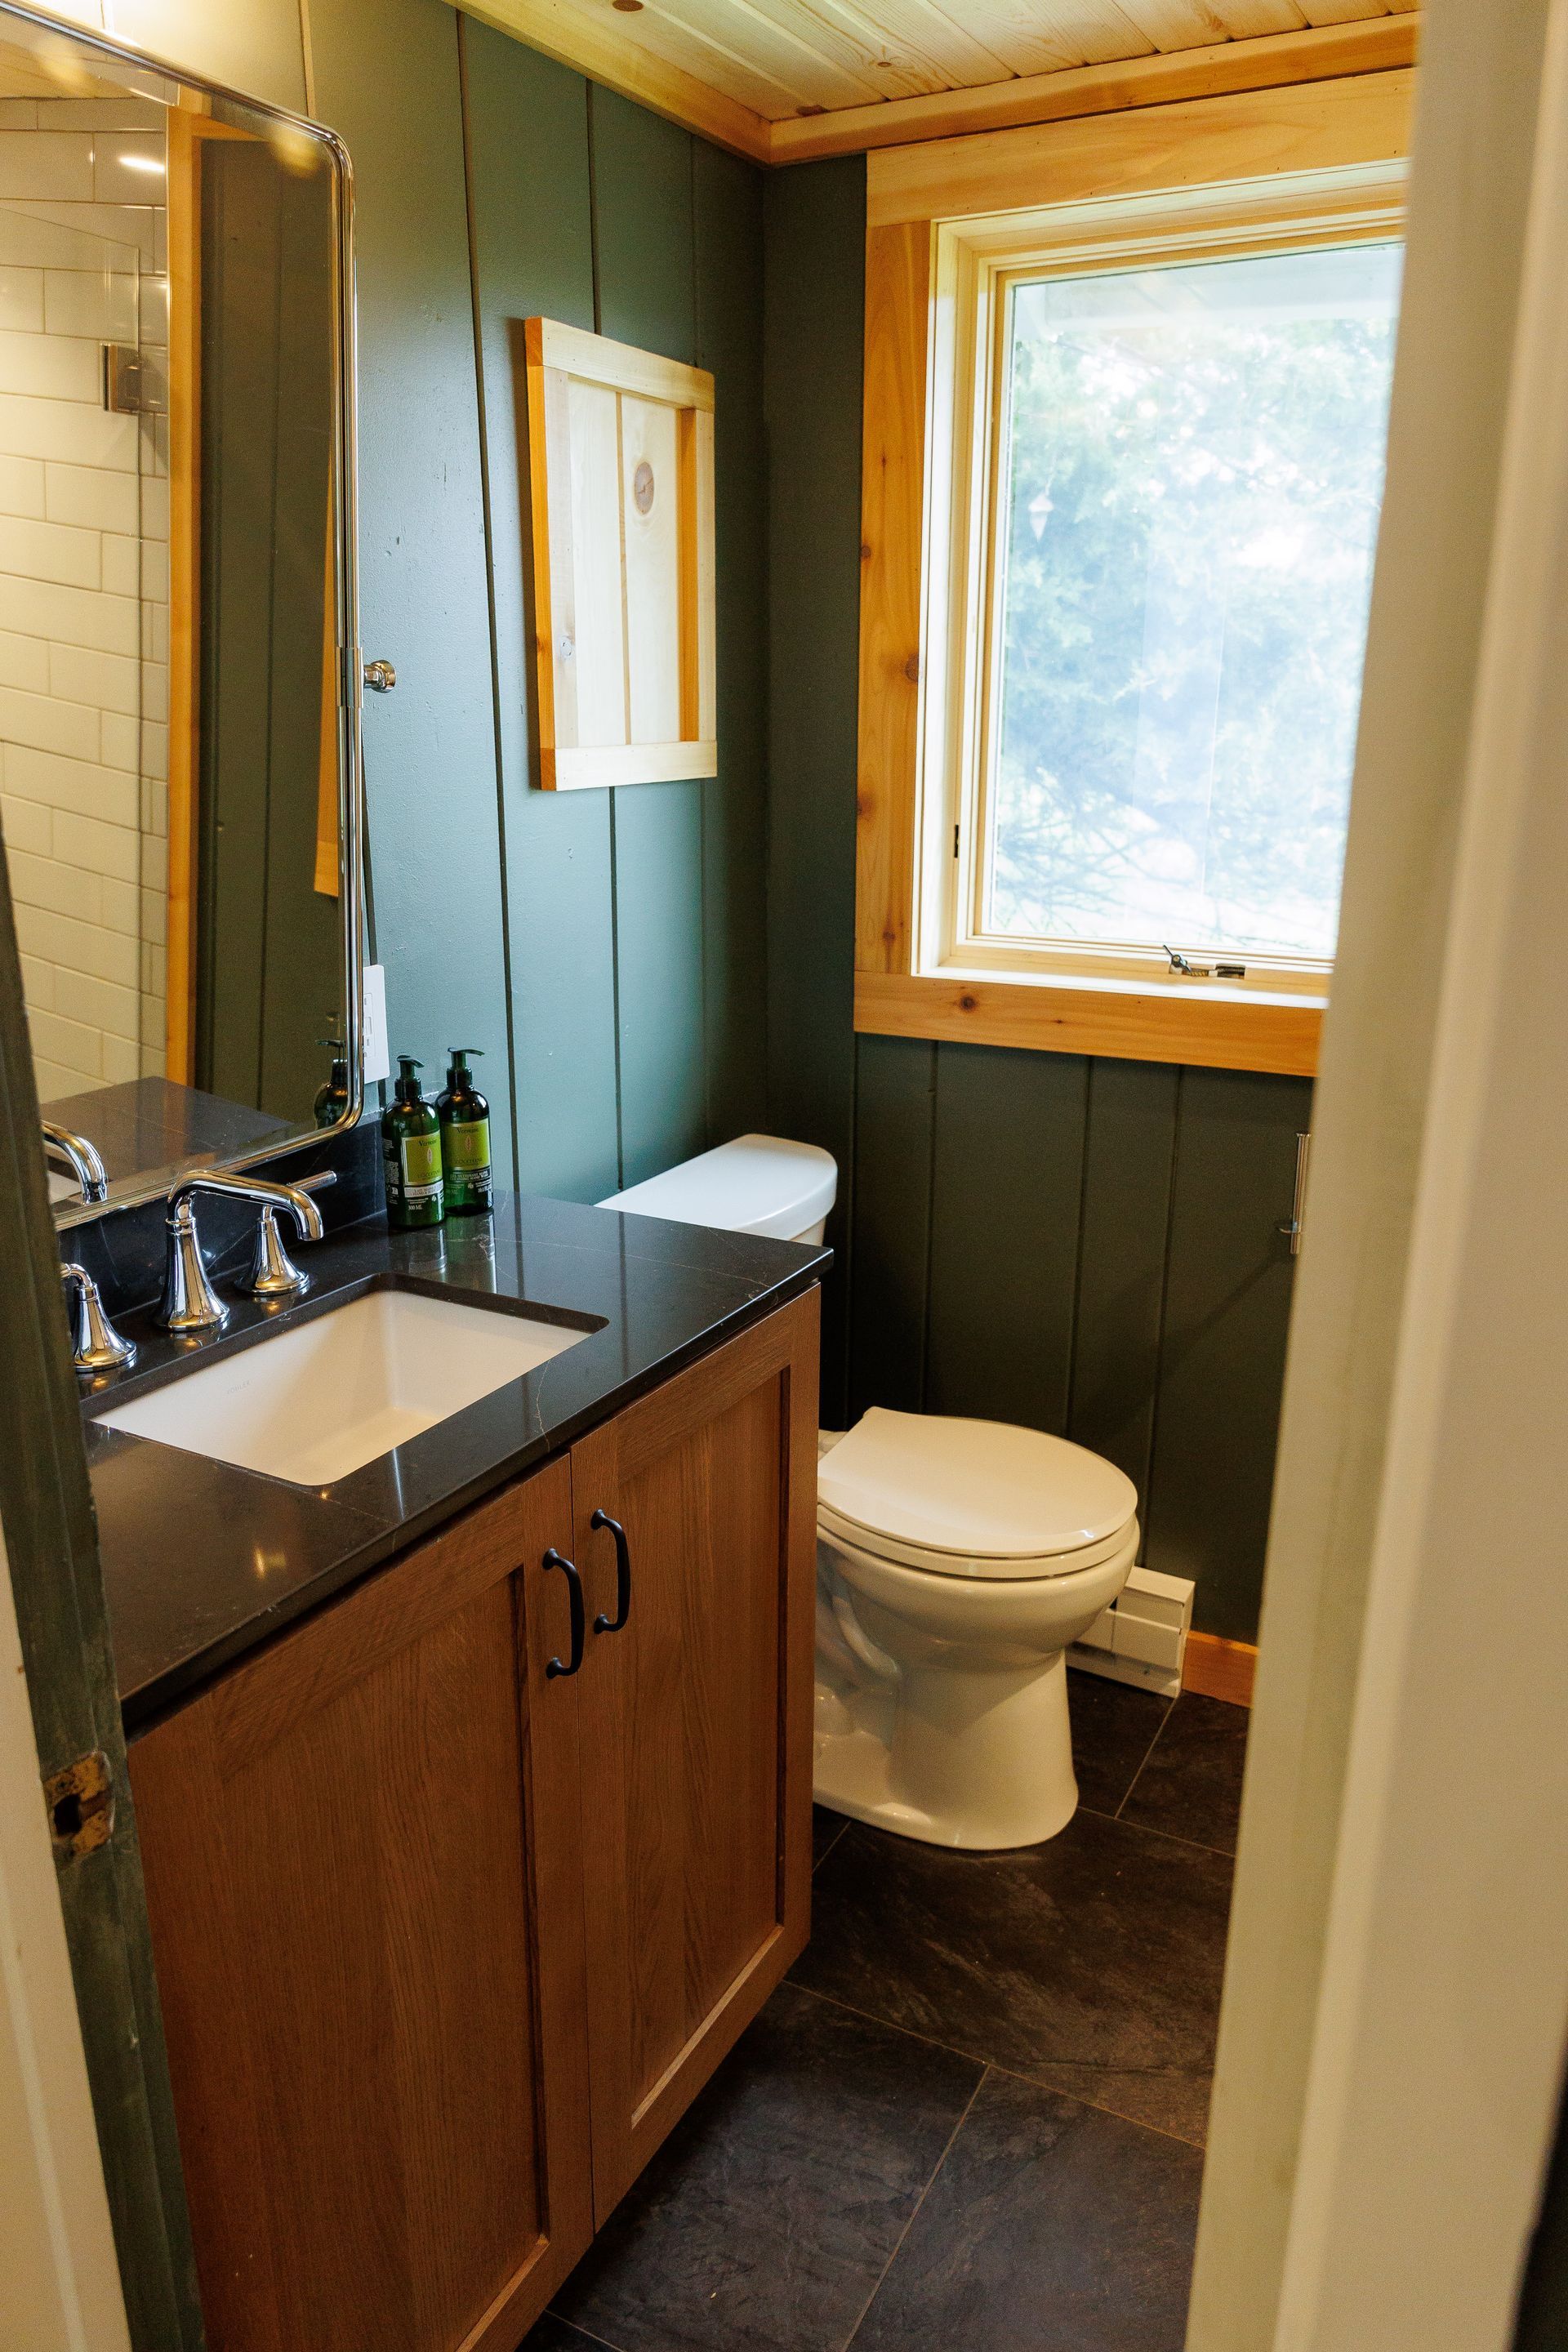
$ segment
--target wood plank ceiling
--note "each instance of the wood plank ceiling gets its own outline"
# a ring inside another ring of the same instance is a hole
[[[773,164],[1100,110],[1408,66],[1415,54],[1418,0],[452,0],[453,4],[725,146]]]
[[[608,5],[620,16],[622,37],[730,97],[768,121],[950,90],[992,86],[1024,77],[1408,12],[1415,0],[557,0],[562,16],[602,19]]]

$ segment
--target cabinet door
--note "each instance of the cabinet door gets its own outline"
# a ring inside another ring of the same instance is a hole
[[[546,1656],[569,1646],[566,1579],[542,1567],[547,1547],[571,1545],[570,1471],[562,1461],[506,1491],[277,1642],[135,1743],[131,1766],[208,2340],[213,2352],[509,2352],[591,2237],[580,1873],[576,1846],[576,1683],[543,1674]]]
[[[818,1294],[811,1293],[628,1409],[573,1449],[574,1516],[590,1626],[580,1691],[595,2199],[600,2222],[805,1944],[809,1919]],[[616,1535],[598,1514],[624,1528],[630,1591],[618,1591]]]

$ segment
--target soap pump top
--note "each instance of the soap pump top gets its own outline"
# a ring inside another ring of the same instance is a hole
[[[483,1058],[483,1050],[472,1048],[448,1048],[449,1059],[447,1076],[447,1086],[449,1093],[460,1094],[474,1091],[474,1078],[468,1066],[470,1058]]]
[[[395,1087],[395,1098],[400,1104],[420,1104],[424,1099],[419,1080],[414,1074],[423,1069],[423,1063],[415,1057],[400,1054],[398,1057],[400,1074]]]

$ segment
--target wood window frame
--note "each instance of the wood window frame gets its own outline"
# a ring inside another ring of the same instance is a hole
[[[1415,75],[1407,68],[886,151],[868,158],[859,671],[855,1027],[860,1032],[1306,1075],[1315,1072],[1325,995],[1319,988],[1153,982],[1076,959],[1002,971],[984,961],[944,961],[933,833],[951,838],[952,779],[963,720],[955,714],[953,642],[979,620],[954,594],[969,556],[954,571],[952,516],[971,468],[958,354],[960,266],[1065,240],[1075,250],[1156,244],[1214,252],[1397,234]]]

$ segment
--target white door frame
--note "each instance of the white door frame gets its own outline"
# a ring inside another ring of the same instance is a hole
[[[1568,1577],[1561,1490],[1568,1412],[1568,289],[1560,256],[1568,205],[1568,0],[1549,0],[1543,66],[1507,91],[1516,137],[1534,148],[1503,457],[1427,1084],[1411,1078],[1423,1132],[1361,1617],[1346,1653],[1358,1662],[1340,1807],[1312,1827],[1332,1854],[1319,1976],[1303,1972],[1296,2016],[1281,2011],[1281,2042],[1304,2025],[1308,2054],[1296,2142],[1279,2135],[1283,2168],[1241,2179],[1234,2159],[1270,2103],[1267,2045],[1253,2036],[1251,2081],[1221,2078],[1211,2154],[1217,2213],[1205,2212],[1188,2352],[1244,2346],[1279,2352],[1505,2352],[1556,2119],[1568,2019],[1568,1744],[1563,1728]],[[1263,1806],[1249,1796],[1237,1878],[1237,2009],[1260,2010],[1242,1980],[1261,1945],[1247,1880],[1266,1881]],[[1344,1598],[1291,1553],[1289,1524],[1279,1528],[1269,1567],[1295,1586],[1271,1612],[1308,1625]],[[1300,1742],[1288,1668],[1269,1685],[1267,1612],[1257,1734],[1262,1749]],[[1272,2280],[1248,2273],[1248,2208],[1267,2239],[1284,2203],[1283,2254]],[[1413,238],[1426,169],[1465,180],[1467,148],[1426,158],[1417,136]],[[1333,1150],[1344,1088],[1326,1102],[1317,1162]],[[1314,1370],[1293,1359],[1283,1443],[1289,1452],[1295,1387]],[[1435,43],[1455,32],[1460,0],[1429,26]],[[1396,877],[1384,874],[1390,923],[1400,919]]]
[[[1563,223],[1568,219],[1568,6],[1555,5],[1549,26],[1502,488],[1402,1335],[1318,2021],[1276,2343],[1282,2352],[1352,2343],[1482,2352],[1510,2343],[1521,2263],[1554,2131],[1568,2012],[1568,1556],[1562,1484],[1568,1450],[1568,277],[1563,267]]]

